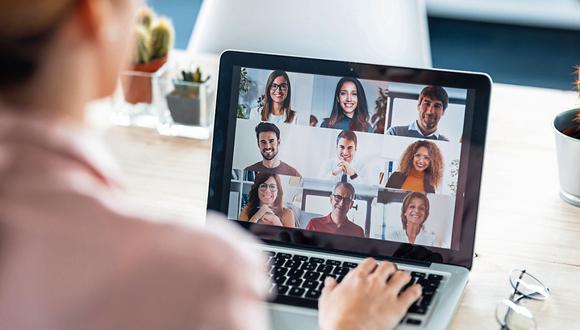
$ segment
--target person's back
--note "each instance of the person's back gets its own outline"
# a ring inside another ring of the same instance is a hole
[[[267,281],[263,271],[263,262],[258,255],[235,250],[230,242],[249,240],[245,235],[226,225],[216,235],[206,229],[185,228],[150,222],[128,208],[115,179],[111,177],[112,165],[92,142],[76,132],[64,132],[69,127],[55,126],[39,121],[33,123],[0,112],[0,231],[2,256],[0,260],[0,323],[3,329],[190,329],[195,328],[228,329],[255,329],[266,325],[263,309],[256,304],[265,297]]]
[[[251,250],[252,238],[225,222],[222,228],[196,229],[153,223],[130,207],[116,179],[115,167],[103,151],[85,135],[84,108],[88,101],[111,95],[115,89],[119,74],[130,54],[132,24],[138,0],[23,0],[0,2],[0,42],[4,51],[0,55],[3,71],[0,77],[0,329],[7,329],[204,329],[262,329],[268,326],[263,302],[269,285],[262,256]],[[320,325],[325,330],[352,329],[354,325],[367,329],[382,329],[397,325],[407,309],[421,294],[417,284],[398,294],[411,277],[390,263],[366,259],[339,284],[328,277],[320,298]]]

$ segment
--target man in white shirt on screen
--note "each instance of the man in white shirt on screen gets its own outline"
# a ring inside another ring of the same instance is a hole
[[[345,182],[349,182],[353,181],[358,182],[363,180],[359,179],[363,172],[363,165],[357,160],[355,160],[357,149],[357,137],[355,133],[351,131],[344,130],[339,133],[336,142],[336,156],[329,159],[322,164],[319,177],[322,178],[329,178],[335,181]]]

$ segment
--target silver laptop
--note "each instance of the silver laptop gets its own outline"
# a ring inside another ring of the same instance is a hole
[[[408,311],[398,328],[405,329],[439,329],[447,327],[460,300],[472,265],[480,186],[491,86],[491,79],[486,74],[387,66],[275,55],[229,51],[222,54],[220,61],[208,202],[208,210],[221,212],[261,240],[269,256],[269,266],[275,298],[269,304],[274,329],[317,329],[317,301],[326,276],[333,276],[339,281],[366,256],[397,263],[398,267],[411,272],[411,283],[423,285],[423,295]]]

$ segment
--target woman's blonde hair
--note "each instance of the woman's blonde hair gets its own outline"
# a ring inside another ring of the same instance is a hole
[[[424,171],[428,176],[429,183],[435,188],[439,187],[443,174],[443,160],[441,152],[435,143],[429,141],[421,140],[415,142],[407,147],[401,158],[398,171],[407,176],[410,174],[413,168],[413,158],[419,148],[424,147],[428,150],[430,161],[429,167]]]
[[[13,0],[13,1],[0,1],[0,67],[2,67],[2,75],[0,75],[0,89],[16,86],[32,78],[40,63],[42,54],[61,24],[77,4],[77,0]]]

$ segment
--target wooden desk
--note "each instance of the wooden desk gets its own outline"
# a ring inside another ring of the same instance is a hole
[[[494,313],[496,303],[510,295],[511,287],[508,282],[508,274],[511,269],[523,267],[543,281],[551,290],[552,296],[545,302],[529,301],[524,302],[534,313],[541,329],[565,329],[574,327],[580,320],[577,310],[580,305],[580,288],[576,282],[580,277],[580,209],[567,204],[560,199],[552,121],[555,114],[575,105],[576,93],[505,85],[494,85],[477,233],[476,251],[479,256],[475,260],[469,283],[462,301],[451,325],[451,329],[479,328],[484,329],[497,329]],[[104,138],[111,148],[127,178],[126,182],[129,195],[147,211],[155,215],[171,216],[200,224],[204,217],[209,168],[209,153],[210,143],[184,139],[161,137],[151,130],[134,128],[110,127],[103,132]]]

